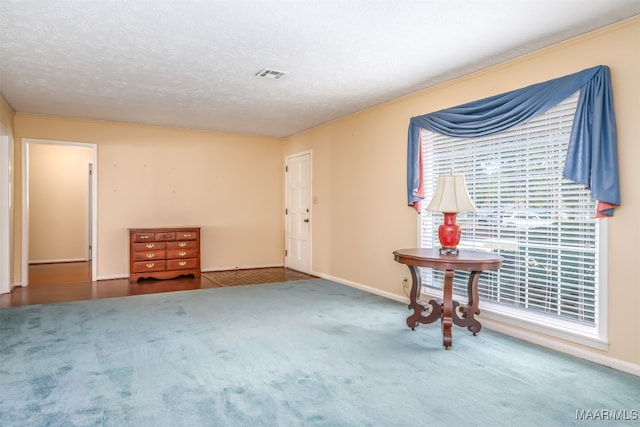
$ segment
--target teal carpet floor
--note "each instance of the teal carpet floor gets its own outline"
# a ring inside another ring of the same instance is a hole
[[[453,349],[443,350],[439,324],[422,325],[413,332],[404,324],[409,312],[405,305],[322,279],[293,282],[146,295],[79,302],[0,309],[0,426],[245,426],[497,426],[640,425],[640,378],[534,346],[485,329],[475,337],[464,328],[453,327]],[[602,411],[616,411],[618,420],[602,419]]]

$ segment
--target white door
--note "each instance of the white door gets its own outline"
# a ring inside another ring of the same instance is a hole
[[[292,269],[306,273],[310,273],[310,259],[311,201],[311,153],[304,153],[286,158],[285,169],[286,179],[285,236],[286,240],[285,253],[285,266]]]

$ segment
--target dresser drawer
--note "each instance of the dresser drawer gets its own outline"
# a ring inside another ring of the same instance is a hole
[[[133,241],[136,242],[151,242],[155,241],[155,233],[151,232],[143,232],[141,233],[135,233],[133,236]]]
[[[174,232],[156,232],[155,235],[155,241],[161,242],[162,241],[172,241],[176,239],[176,233]]]
[[[149,250],[147,251],[137,251],[133,253],[134,261],[144,261],[161,260],[165,260],[165,250]]]
[[[197,232],[192,230],[193,231],[177,231],[176,234],[176,240],[195,240],[199,237]]]
[[[134,243],[133,247],[135,252],[143,252],[148,251],[163,250],[165,249],[167,244],[163,242],[151,242],[147,243]]]
[[[153,272],[166,270],[166,262],[163,260],[159,261],[153,261],[133,262],[133,272],[136,273]]]
[[[197,249],[198,247],[198,241],[194,240],[189,240],[191,241],[183,241],[167,242],[166,244],[166,248],[169,249]]]
[[[198,260],[194,258],[190,258],[188,259],[177,259],[167,260],[167,270],[193,269],[198,267]]]
[[[167,249],[166,254],[166,258],[169,259],[190,258],[194,258],[198,257],[198,249]]]

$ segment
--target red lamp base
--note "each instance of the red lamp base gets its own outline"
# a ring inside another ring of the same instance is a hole
[[[455,249],[460,241],[461,235],[461,227],[456,224],[456,213],[452,213],[444,212],[444,223],[439,226],[438,231],[439,240],[441,244],[443,249],[451,250]]]

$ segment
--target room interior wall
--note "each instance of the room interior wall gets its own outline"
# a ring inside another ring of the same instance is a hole
[[[88,259],[89,215],[89,165],[92,161],[92,152],[90,148],[56,144],[46,144],[30,143],[29,148],[29,262],[49,262],[82,261]]]
[[[622,205],[608,221],[608,324],[609,350],[602,354],[638,366],[640,362],[640,335],[636,332],[640,321],[640,284],[635,269],[636,243],[639,239],[640,192],[636,184],[640,179],[640,170],[637,166],[640,150],[637,124],[640,107],[640,56],[636,54],[640,42],[640,18],[635,18],[495,67],[444,83],[289,137],[286,141],[285,155],[313,149],[313,198],[318,201],[313,206],[312,272],[393,296],[404,297],[403,279],[409,276],[407,267],[394,262],[392,253],[395,249],[417,246],[418,214],[406,204],[406,149],[409,118],[567,75],[600,64],[608,65],[611,71],[617,122]],[[599,350],[579,349],[600,354]]]
[[[203,226],[203,268],[281,264],[283,248],[283,191],[282,172],[283,156],[313,150],[313,178],[312,271],[394,296],[403,296],[402,279],[409,275],[406,267],[393,262],[392,250],[417,245],[417,214],[405,204],[406,141],[408,118],[572,73],[601,63],[611,67],[618,127],[622,205],[608,222],[608,301],[609,357],[640,365],[640,337],[635,330],[640,321],[640,280],[632,269],[640,230],[637,220],[640,210],[637,183],[640,173],[636,165],[640,152],[635,124],[640,106],[640,60],[636,53],[640,38],[640,17],[524,57],[375,107],[287,138],[283,149],[281,140],[174,129],[16,114],[14,139],[35,138],[98,143],[99,180],[99,279],[122,275],[127,269],[126,227],[189,223]],[[20,230],[21,182],[17,178],[14,189],[14,230]],[[180,176],[179,183],[193,186],[195,190],[173,185],[167,175]],[[21,152],[16,146],[15,161],[16,177],[20,177]],[[13,252],[20,255],[20,234],[15,232]],[[14,277],[19,281],[20,268],[14,268]],[[20,256],[14,256],[14,265],[20,265]]]
[[[5,177],[9,182],[6,188],[0,189],[0,197],[5,198],[8,205],[8,217],[0,215],[0,234],[4,240],[0,243],[0,257],[4,257],[0,261],[0,293],[5,293],[9,292],[14,284],[13,279],[13,219],[14,215],[13,208],[13,158],[14,136],[14,122],[15,112],[0,92],[0,134],[7,136],[1,139],[3,143],[8,143],[9,147],[1,147],[3,150],[7,148],[9,160],[6,164],[0,165],[0,170],[7,174]],[[4,169],[8,166],[8,170]]]
[[[0,92],[0,125],[6,133],[12,135],[14,127],[14,119],[15,113],[11,106],[7,102],[3,95]]]
[[[279,139],[129,124],[34,115],[18,113],[15,117],[15,134],[18,141],[27,138],[97,144],[97,172],[98,192],[97,280],[128,276],[128,227],[201,226],[202,271],[242,267],[282,265],[284,252],[283,203],[283,142]],[[21,229],[22,181],[15,188],[16,231]],[[21,176],[23,150],[15,149],[16,176]],[[16,235],[14,253],[21,254],[20,237]],[[21,266],[20,256],[16,256],[15,264]],[[17,276],[21,272],[18,267],[13,270]]]

